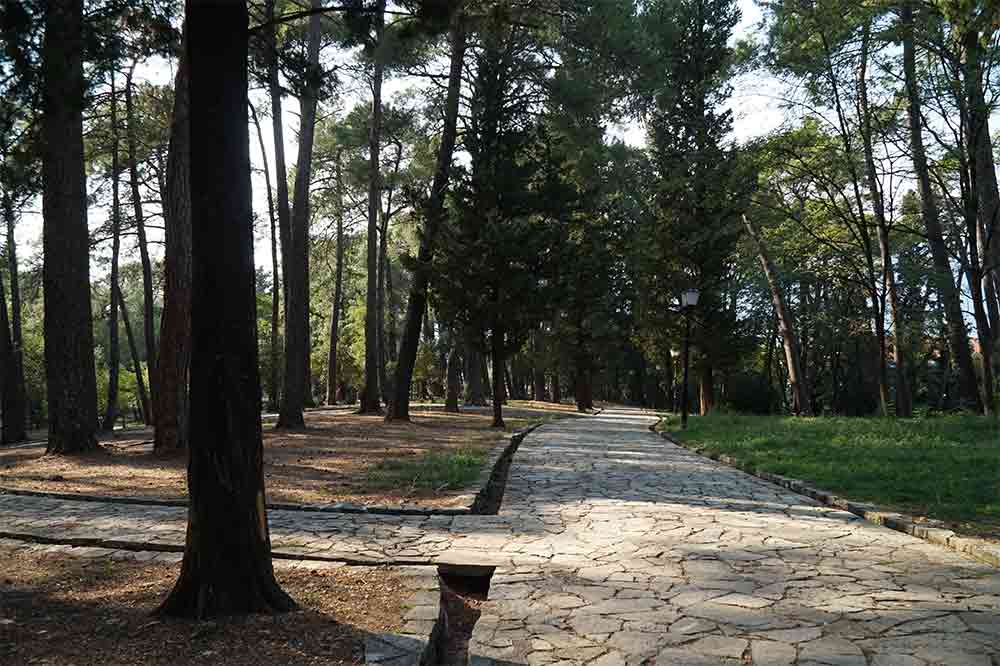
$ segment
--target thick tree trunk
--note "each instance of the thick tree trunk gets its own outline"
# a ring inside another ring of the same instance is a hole
[[[24,440],[27,436],[26,430],[27,412],[23,366],[18,266],[14,234],[15,222],[13,207],[9,194],[6,190],[2,195],[3,212],[5,217],[7,237],[7,255],[10,279],[11,302],[9,319],[6,313],[6,300],[3,301],[4,316],[10,324],[9,339],[9,352],[4,363],[4,374],[2,388],[2,402],[3,424],[0,439],[5,444]]]
[[[378,246],[379,214],[381,207],[382,184],[380,162],[381,127],[383,110],[381,97],[384,72],[383,56],[381,50],[384,28],[385,0],[378,0],[375,12],[375,34],[376,54],[374,58],[371,87],[372,91],[372,118],[369,130],[369,176],[367,242],[367,270],[364,377],[359,409],[359,414],[378,414],[382,413],[380,396],[378,367],[379,363],[378,334]]]
[[[189,403],[188,386],[191,358],[191,316],[190,305],[192,296],[190,142],[188,68],[185,34],[175,81],[175,93],[164,197],[165,240],[163,309],[160,324],[160,348],[157,367],[159,390],[153,395],[157,401],[153,416],[156,422],[154,451],[165,453],[187,449],[189,440]]]
[[[466,384],[465,389],[465,406],[485,406],[487,402],[483,377],[483,356],[475,339],[476,334],[467,329],[465,335],[465,352],[464,356]]]
[[[937,200],[931,181],[922,134],[921,98],[916,77],[916,56],[913,32],[913,0],[903,4],[901,15],[903,26],[903,63],[907,92],[911,155],[920,191],[922,216],[934,267],[930,280],[943,304],[949,339],[958,375],[958,401],[963,405],[977,410],[981,409],[981,405],[968,337],[961,307],[960,296],[955,286],[948,249],[944,239]]]
[[[198,618],[237,613],[288,611],[296,606],[277,584],[271,562],[263,473],[255,293],[248,125],[245,121],[247,84],[248,15],[245,1],[187,0],[190,77],[191,182],[193,273],[191,394],[191,439],[188,481],[190,500],[185,551],[179,579],[158,612],[165,615]]]
[[[460,7],[455,11],[450,34],[451,47],[449,81],[445,107],[444,120],[431,194],[425,205],[424,225],[407,306],[406,315],[393,382],[393,397],[388,408],[387,419],[409,420],[409,400],[413,372],[418,351],[420,334],[427,301],[428,271],[435,252],[438,232],[444,213],[444,199],[448,184],[457,131],[457,123],[466,41],[465,24]],[[466,404],[480,404],[482,389],[480,384],[477,394],[467,392]],[[467,372],[467,391],[478,382],[472,377],[479,372]],[[475,360],[466,352],[466,367]]]
[[[301,108],[297,163],[291,225],[291,251],[287,254],[290,264],[286,269],[285,368],[285,383],[277,427],[282,428],[304,428],[303,408],[311,398],[309,314],[309,238],[310,206],[309,193],[311,178],[313,142],[315,131],[320,75],[318,58],[320,45],[321,14],[315,13],[310,18],[307,51],[307,63],[314,70],[309,78],[312,83],[303,90],[300,102]],[[313,0],[312,7],[317,9],[319,0]]]
[[[280,290],[283,283],[279,272],[278,251],[277,220],[271,182],[270,170],[260,123],[255,109],[251,103],[250,108],[262,157],[267,199],[270,230],[272,281],[272,292],[269,357],[270,361],[270,375],[268,385],[268,398],[267,409],[272,412],[279,409],[280,378],[279,365],[281,361],[281,348],[279,338],[280,310]]]
[[[574,384],[574,392],[577,409],[580,412],[586,412],[593,409],[592,371],[589,360],[584,360],[578,363]]]
[[[141,415],[144,423],[150,423],[150,404],[143,372],[143,368],[128,312],[128,308],[118,284],[112,286],[118,294],[118,299],[127,341],[129,347],[133,365],[133,371],[135,375]]]
[[[339,325],[342,308],[343,292],[343,273],[345,242],[343,224],[344,219],[343,201],[342,153],[338,148],[336,153],[335,176],[336,180],[335,209],[337,232],[335,286],[332,306],[327,375],[327,390],[326,401],[329,406],[338,402],[337,388],[339,384],[338,367]]]
[[[714,408],[715,404],[714,383],[714,370],[712,365],[707,359],[703,358],[700,364],[699,396],[700,414],[704,416],[708,415]]]
[[[117,106],[116,73],[111,71],[111,102],[110,117],[112,144],[111,152],[112,204],[111,218],[112,224],[112,252],[110,272],[110,303],[108,319],[109,342],[106,361],[108,369],[108,382],[106,407],[101,429],[108,431],[113,430],[118,411],[119,389],[120,351],[118,323],[118,293],[115,287],[119,280],[120,220],[119,155],[118,121]]]
[[[774,267],[760,234],[750,219],[744,215],[743,220],[749,234],[755,243],[759,259],[771,292],[772,302],[778,322],[778,327],[781,334],[793,400],[793,410],[796,415],[808,416],[812,414],[811,404],[808,397],[810,392],[806,385],[800,362],[800,351],[794,330],[794,326]]]
[[[562,395],[560,373],[560,366],[558,360],[555,361],[552,373],[552,392],[551,401],[556,404],[560,404],[562,401]]]
[[[154,330],[154,311],[152,266],[148,249],[139,180],[137,146],[135,127],[137,121],[135,116],[132,81],[137,60],[129,70],[126,82],[125,94],[127,123],[126,130],[127,155],[129,167],[131,194],[143,277],[143,324],[147,366],[149,371],[149,388],[152,400],[150,404],[155,404],[158,387],[156,382],[157,372],[157,351]],[[151,424],[152,413],[146,412],[147,424]]]
[[[89,272],[89,240],[87,220],[87,196],[82,125],[85,87],[83,61],[82,0],[50,0],[45,16],[45,33],[42,51],[44,77],[42,131],[44,336],[49,421],[47,451],[60,455],[96,449],[97,398]]]

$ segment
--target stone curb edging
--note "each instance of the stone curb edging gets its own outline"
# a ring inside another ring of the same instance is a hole
[[[659,417],[658,421],[648,429],[674,444],[701,456],[724,464],[766,481],[813,499],[824,505],[846,511],[871,522],[969,556],[986,564],[1000,568],[1000,545],[981,539],[961,536],[946,528],[939,521],[919,522],[910,515],[881,509],[873,504],[853,501],[824,490],[812,487],[800,480],[760,470],[751,465],[735,459],[728,455],[711,452],[705,448],[684,443],[667,433],[655,430],[663,418]]]
[[[366,505],[349,502],[341,502],[317,504],[267,503],[267,509],[272,510],[405,516],[447,516],[474,515],[491,488],[491,481],[499,466],[510,457],[526,436],[544,424],[538,423],[514,433],[506,445],[493,447],[487,461],[475,482],[466,488],[464,492],[456,497],[461,503],[454,507],[424,507],[417,505],[388,506],[384,505]],[[174,507],[184,508],[188,506],[187,500],[121,496],[113,497],[85,494],[39,491],[0,487],[0,495],[8,495],[103,503]]]

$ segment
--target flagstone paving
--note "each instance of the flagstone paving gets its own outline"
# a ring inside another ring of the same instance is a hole
[[[638,411],[619,409],[591,418],[550,423],[526,438],[515,457],[500,516],[395,516],[270,510],[273,550],[283,556],[364,562],[424,565],[446,563],[498,565],[473,641],[474,663],[631,665],[702,664],[921,666],[927,664],[1000,666],[1000,571],[940,547],[869,523],[681,449],[647,431],[652,419]],[[115,544],[152,544],[175,551],[183,544],[185,509],[0,495],[0,534],[57,540],[103,538],[109,549],[91,548],[92,556],[113,556]],[[397,665],[411,662],[437,616],[437,594],[428,569],[420,567],[403,637],[369,653],[369,661]]]

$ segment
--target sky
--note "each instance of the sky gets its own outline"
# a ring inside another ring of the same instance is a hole
[[[734,91],[730,104],[734,117],[734,139],[741,142],[763,135],[779,126],[784,116],[776,98],[778,83],[763,74],[744,75],[734,82]],[[41,206],[39,199],[23,216],[15,234],[23,268],[40,261]],[[250,125],[250,149],[252,165],[255,171],[253,178],[254,211],[263,219],[267,219],[267,205],[265,181],[259,171],[262,167],[261,153],[255,129]],[[284,98],[283,117],[286,161],[291,172],[297,154],[298,104],[294,98]],[[174,65],[162,59],[154,59],[137,70],[136,79],[166,86],[173,80]],[[734,34],[733,40],[753,36],[762,14],[753,0],[738,0],[743,17]],[[635,122],[610,128],[609,135],[636,146],[644,145],[644,129]],[[257,265],[269,268],[270,240],[268,235],[258,234],[255,244],[255,256]],[[274,183],[274,148],[270,117],[261,120],[264,143]],[[91,264],[91,279],[97,279],[107,273],[110,247],[102,247],[96,252],[97,260]],[[388,102],[415,82],[404,79],[387,81],[384,98]],[[162,257],[162,230],[149,228],[150,254],[155,258]],[[93,230],[106,220],[108,213],[105,207],[94,206],[88,211],[89,225]],[[342,92],[337,106],[342,110],[350,109],[364,98],[356,91]],[[123,240],[122,250],[124,262],[138,260],[138,252],[132,236]],[[270,105],[263,91],[251,91],[250,98],[259,111],[269,112]],[[266,225],[261,225],[261,231],[266,231]],[[128,184],[123,177],[123,188]]]

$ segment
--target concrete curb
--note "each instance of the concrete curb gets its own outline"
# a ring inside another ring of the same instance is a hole
[[[506,445],[498,445],[493,448],[487,461],[475,482],[454,499],[459,500],[458,505],[453,507],[424,507],[417,505],[386,506],[382,505],[365,505],[347,502],[316,504],[268,503],[266,508],[274,510],[385,515],[430,516],[445,516],[475,515],[478,507],[491,490],[491,481],[501,465],[508,462],[513,453],[527,435],[544,424],[535,424],[513,434]],[[0,494],[102,503],[176,507],[188,507],[188,501],[179,499],[164,499],[127,496],[112,497],[84,494],[37,491],[0,487]]]
[[[981,539],[961,536],[943,526],[939,521],[927,521],[919,522],[912,516],[882,509],[872,504],[853,501],[839,496],[831,492],[813,487],[800,480],[764,471],[726,455],[709,452],[705,448],[684,443],[667,433],[656,430],[663,417],[648,429],[674,444],[701,456],[740,470],[755,477],[808,497],[830,507],[849,512],[868,521],[956,551],[989,565],[1000,568],[1000,545]]]

